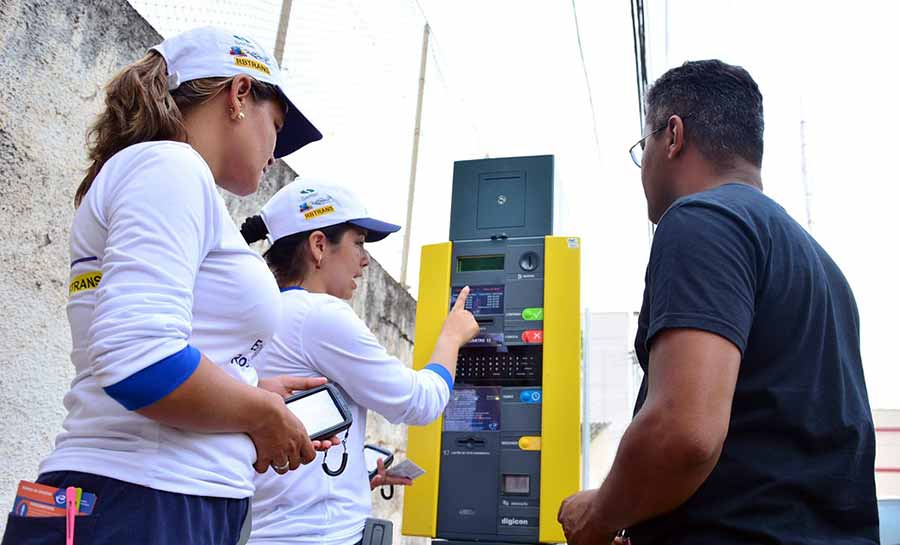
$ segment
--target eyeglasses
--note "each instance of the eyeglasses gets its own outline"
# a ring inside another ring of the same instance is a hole
[[[642,164],[642,158],[646,140],[657,133],[663,130],[668,126],[668,121],[667,123],[643,137],[639,140],[629,149],[629,153],[635,165],[640,168]],[[680,116],[683,121],[689,118],[690,114],[684,116]]]

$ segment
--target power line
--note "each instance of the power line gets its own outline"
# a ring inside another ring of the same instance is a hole
[[[586,86],[591,113],[592,127],[598,161],[601,157],[601,151],[598,133],[595,108],[593,101],[591,87],[585,61],[580,32],[580,27],[576,7],[576,0],[571,1],[575,26],[577,42],[579,52],[580,60],[583,70]]]
[[[645,112],[645,104],[644,100],[648,83],[646,64],[645,20],[643,0],[631,0],[631,10],[633,37],[635,66],[640,130],[643,131]]]
[[[645,96],[648,85],[646,62],[645,19],[643,0],[631,0],[631,9],[634,52],[639,121],[639,131],[643,133],[645,121]],[[652,222],[648,220],[647,225],[648,240],[651,247],[656,228]],[[665,16],[668,20],[668,11]],[[668,30],[666,39],[668,41]]]

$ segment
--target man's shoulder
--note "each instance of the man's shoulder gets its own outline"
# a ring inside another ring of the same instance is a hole
[[[658,229],[705,229],[729,224],[740,229],[756,232],[767,231],[771,226],[784,223],[792,224],[796,223],[782,206],[754,186],[742,183],[728,183],[717,187],[680,198],[673,203],[659,222]]]
[[[783,210],[779,204],[765,194],[759,188],[743,183],[727,183],[717,187],[683,197],[675,201],[670,209],[697,207],[716,208],[724,210],[737,211],[751,210],[759,212],[774,212]]]

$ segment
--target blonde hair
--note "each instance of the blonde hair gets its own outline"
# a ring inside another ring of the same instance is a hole
[[[190,107],[209,101],[230,85],[233,77],[206,78],[186,82],[170,92],[168,88],[167,66],[164,58],[157,51],[151,51],[141,59],[123,69],[113,77],[106,87],[105,107],[92,124],[87,135],[87,147],[90,164],[76,192],[74,201],[76,207],[81,203],[104,164],[114,155],[129,146],[143,142],[167,140],[187,142],[188,137],[184,124],[183,114]],[[254,100],[280,99],[280,93],[275,86],[253,80],[250,93]]]

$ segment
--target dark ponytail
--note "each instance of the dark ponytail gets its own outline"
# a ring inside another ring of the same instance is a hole
[[[354,227],[346,222],[320,229],[293,234],[279,239],[266,250],[263,255],[279,286],[283,287],[300,283],[307,273],[309,248],[307,243],[310,235],[316,231],[321,231],[329,242],[334,245],[339,244],[345,232]],[[263,240],[268,235],[268,229],[260,215],[256,215],[247,218],[241,226],[240,230],[243,237],[248,244]]]
[[[247,243],[250,244],[263,240],[268,235],[268,229],[260,215],[256,215],[247,218],[241,226],[240,230],[241,234]]]

